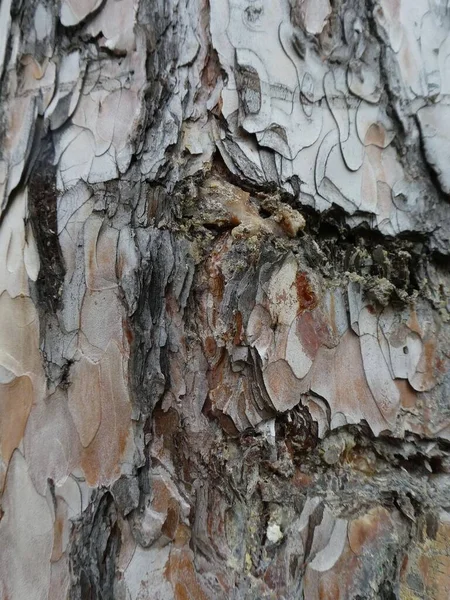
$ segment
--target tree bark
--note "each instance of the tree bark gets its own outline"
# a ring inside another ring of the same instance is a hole
[[[450,330],[449,326],[450,60],[450,9],[444,0],[59,0],[2,0],[0,7],[0,513],[0,600],[180,600],[253,599],[447,600],[450,587]]]

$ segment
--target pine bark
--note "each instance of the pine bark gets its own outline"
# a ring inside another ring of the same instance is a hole
[[[442,0],[255,0],[1,0],[0,13],[0,600],[205,600],[252,599],[447,600],[450,587],[450,270],[450,7]]]

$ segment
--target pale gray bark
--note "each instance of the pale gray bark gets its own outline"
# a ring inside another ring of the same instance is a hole
[[[2,0],[0,7],[0,485],[0,600],[47,599],[190,600],[219,599],[447,599],[450,586],[450,379],[449,375],[450,7],[445,0],[65,0]]]

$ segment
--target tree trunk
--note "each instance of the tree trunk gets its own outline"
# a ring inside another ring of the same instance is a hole
[[[450,587],[450,409],[449,243],[450,227],[450,7],[442,0],[53,0],[2,0],[0,7],[0,491],[0,600],[135,600],[322,599],[447,600]]]

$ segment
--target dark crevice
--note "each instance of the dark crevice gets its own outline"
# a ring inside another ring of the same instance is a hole
[[[72,577],[70,596],[71,600],[114,600],[115,596],[114,589],[116,574],[116,565],[121,545],[121,533],[118,512],[112,496],[109,492],[99,491],[95,492],[93,498],[85,512],[74,522],[71,535],[71,543],[69,560]]]
[[[387,236],[370,227],[367,222],[351,228],[347,222],[348,214],[340,207],[334,206],[322,213],[309,206],[302,206],[294,196],[280,190],[275,186],[251,186],[230,173],[218,155],[211,170],[180,182],[173,191],[181,210],[181,217],[175,217],[177,224],[187,230],[192,238],[201,239],[206,257],[211,250],[218,236],[233,229],[239,222],[235,223],[230,219],[221,221],[219,215],[216,222],[205,222],[205,218],[199,212],[199,205],[196,199],[205,179],[212,175],[218,179],[231,184],[249,193],[253,206],[257,208],[261,217],[265,218],[272,214],[269,204],[284,203],[301,212],[306,222],[305,228],[296,238],[280,242],[288,250],[298,254],[311,268],[321,271],[325,278],[342,278],[352,273],[362,277],[361,282],[382,304],[388,300],[404,302],[423,292],[426,285],[425,267],[430,264],[437,267],[446,264],[446,258],[431,250],[429,235],[413,231],[405,231],[395,236]]]
[[[41,152],[32,169],[28,184],[28,195],[29,217],[36,241],[40,260],[40,269],[36,285],[39,305],[51,313],[55,313],[60,304],[62,287],[65,271],[64,263],[58,237],[57,212],[56,167],[54,167],[52,158],[53,152],[52,142],[48,139],[42,142]]]
[[[430,234],[417,231],[405,230],[394,236],[386,235],[368,225],[373,216],[372,214],[356,212],[350,215],[341,207],[334,205],[322,213],[311,206],[300,203],[300,195],[294,196],[274,183],[267,183],[260,185],[247,181],[235,174],[231,173],[218,152],[215,153],[213,160],[212,172],[226,181],[249,193],[255,198],[276,195],[283,202],[302,213],[306,219],[305,233],[321,238],[337,238],[338,242],[347,242],[351,244],[358,238],[367,240],[369,246],[375,243],[395,246],[397,241],[424,244],[426,248],[430,247]],[[351,227],[347,222],[348,217],[367,216],[367,221],[355,227]],[[200,184],[205,175],[200,173],[191,179],[196,185]],[[187,183],[182,181],[177,187],[182,189]],[[430,252],[430,260],[436,254]]]

